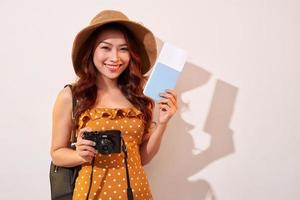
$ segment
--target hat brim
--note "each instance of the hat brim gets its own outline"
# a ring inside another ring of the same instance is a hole
[[[157,56],[157,52],[156,41],[154,36],[150,30],[138,23],[131,21],[122,19],[118,20],[115,19],[113,20],[102,21],[101,23],[97,23],[93,25],[88,26],[80,31],[76,36],[73,43],[72,52],[72,60],[74,69],[76,74],[79,74],[82,69],[81,63],[78,57],[79,51],[94,31],[104,25],[111,23],[116,23],[120,24],[124,26],[132,33],[140,47],[139,51],[141,58],[141,71],[143,75],[148,72],[154,64]]]

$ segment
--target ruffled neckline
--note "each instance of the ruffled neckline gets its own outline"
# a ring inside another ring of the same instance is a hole
[[[99,107],[95,107],[97,108],[92,108],[85,111],[82,116],[81,119],[85,118],[83,117],[88,117],[89,119],[94,120],[101,118],[115,119],[119,117],[135,117],[142,118],[143,114],[140,110],[134,107],[121,108],[117,108]]]

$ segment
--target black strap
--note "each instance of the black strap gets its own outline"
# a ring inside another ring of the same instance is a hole
[[[128,159],[127,148],[125,142],[123,138],[121,138],[122,140],[122,150],[124,154],[124,158],[126,170],[127,186],[127,200],[134,200],[133,195],[132,189],[131,187],[129,173],[127,159]],[[89,184],[88,191],[86,198],[86,200],[90,199],[89,198],[91,188],[93,177],[94,166],[95,158],[93,158],[92,163],[91,162],[92,168],[90,178]]]
[[[88,190],[87,194],[86,199],[87,200],[89,199],[90,191],[91,191],[91,187],[93,179],[93,174],[94,168],[95,156],[92,160],[92,164],[91,162],[92,167],[90,177]]]
[[[75,116],[74,116],[76,104],[77,103],[75,97],[73,95],[73,86],[70,84],[68,84],[64,86],[64,88],[69,87],[71,91],[72,95],[72,130],[70,139],[71,145],[71,147],[75,147],[73,145],[75,144],[77,140],[76,135],[76,129]]]
[[[130,180],[128,166],[127,160],[128,158],[127,152],[127,148],[124,140],[122,136],[122,150],[124,154],[125,165],[126,169],[127,187],[127,199],[129,200],[133,200],[133,194],[132,189],[130,184]]]

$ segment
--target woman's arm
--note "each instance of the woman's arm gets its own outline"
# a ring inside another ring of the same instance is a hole
[[[160,147],[161,141],[164,133],[167,127],[167,125],[172,116],[176,113],[177,109],[177,101],[176,92],[173,90],[167,90],[166,92],[161,94],[162,99],[159,102],[159,113],[157,126],[153,132],[148,134],[144,135],[142,145],[141,143],[140,150],[142,166],[147,164],[151,161],[158,151]]]
[[[71,167],[75,166],[80,165],[90,160],[89,158],[94,156],[95,152],[94,148],[92,146],[92,141],[84,141],[78,136],[77,146],[79,142],[83,146],[85,151],[74,150],[69,148],[70,144],[71,131],[72,127],[72,94],[70,88],[66,86],[59,94],[56,100],[53,111],[52,124],[52,138],[51,149],[50,151],[53,163],[58,166]],[[81,154],[84,153],[84,155]]]
[[[142,143],[140,149],[141,159],[142,165],[145,165],[149,163],[159,150],[163,134],[167,126],[167,124],[160,124],[162,125],[157,125],[156,129],[151,133],[147,140]],[[147,137],[146,135],[145,137]]]

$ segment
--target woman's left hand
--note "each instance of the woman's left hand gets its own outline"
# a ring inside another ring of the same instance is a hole
[[[159,104],[159,109],[158,124],[166,124],[172,116],[176,113],[177,109],[177,95],[175,90],[168,89],[170,90],[166,90],[166,92],[162,93],[160,93],[160,97],[162,97],[162,99],[158,102]]]

